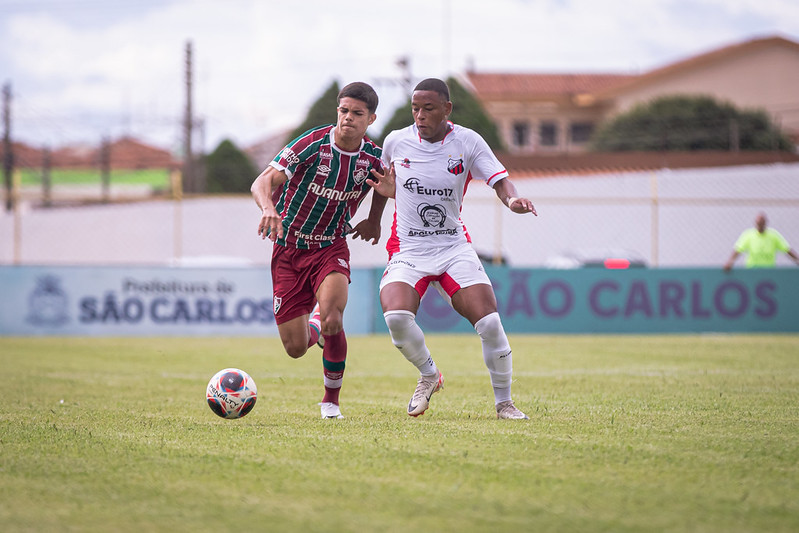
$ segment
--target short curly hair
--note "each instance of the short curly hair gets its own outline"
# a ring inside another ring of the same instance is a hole
[[[342,88],[337,97],[337,103],[340,103],[341,99],[349,97],[359,100],[365,103],[371,115],[375,113],[379,102],[378,96],[376,92],[369,84],[362,82],[353,82]]]
[[[448,85],[443,81],[436,78],[428,78],[418,83],[413,91],[432,91],[436,92],[442,96],[446,102],[450,102],[450,95]]]

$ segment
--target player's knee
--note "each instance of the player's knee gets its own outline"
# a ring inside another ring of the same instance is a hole
[[[390,334],[393,344],[398,347],[406,342],[409,333],[415,325],[415,314],[409,311],[401,310],[389,311],[384,313],[384,318]]]
[[[475,323],[475,329],[481,339],[489,341],[499,339],[506,336],[503,328],[499,314],[495,312],[487,315]]]
[[[342,331],[343,327],[343,317],[341,313],[330,313],[321,318],[321,333],[325,336],[335,335]]]
[[[287,354],[291,357],[297,359],[302,357],[306,353],[308,349],[307,342],[300,342],[293,339],[283,341],[284,348]]]
[[[384,312],[384,318],[388,328],[392,333],[405,331],[413,326],[415,322],[415,314],[409,311],[401,310],[395,310],[391,311]]]

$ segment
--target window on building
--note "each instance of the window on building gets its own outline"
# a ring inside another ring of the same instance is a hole
[[[517,147],[523,147],[529,145],[529,122],[513,122],[512,141],[513,145]]]
[[[576,122],[571,124],[570,130],[570,138],[573,143],[587,143],[594,131],[594,124],[589,122]]]
[[[540,126],[540,137],[539,142],[541,146],[557,146],[557,124],[553,122],[542,122]]]

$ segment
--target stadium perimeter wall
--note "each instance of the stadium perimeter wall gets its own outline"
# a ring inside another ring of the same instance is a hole
[[[499,310],[508,333],[572,333],[576,334],[737,332],[799,333],[799,268],[722,271],[718,268],[609,270],[591,268],[571,270],[523,269],[498,266],[486,266],[496,292]],[[0,336],[276,336],[269,274],[267,268],[200,268],[69,266],[0,266]],[[345,318],[345,329],[350,336],[386,332],[377,292],[382,268],[361,268],[353,270],[350,296]],[[469,323],[454,312],[435,291],[428,291],[416,319],[427,332],[473,332]]]

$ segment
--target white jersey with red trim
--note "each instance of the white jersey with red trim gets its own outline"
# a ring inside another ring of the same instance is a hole
[[[395,212],[391,236],[386,244],[390,256],[397,251],[430,251],[470,241],[469,235],[460,217],[463,198],[469,182],[473,179],[482,180],[492,187],[500,180],[508,176],[506,169],[498,160],[482,137],[473,130],[449,122],[451,130],[441,142],[431,143],[421,138],[415,125],[399,130],[392,131],[385,139],[382,155],[384,168],[394,163],[396,178]]]

